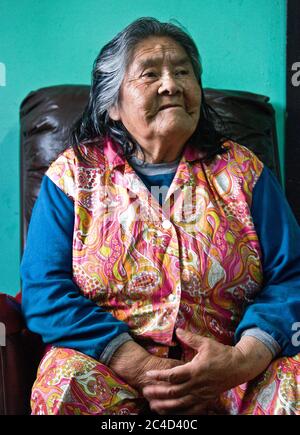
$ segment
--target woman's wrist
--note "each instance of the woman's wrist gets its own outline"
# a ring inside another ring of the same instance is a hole
[[[235,346],[236,363],[237,369],[237,374],[239,374],[240,379],[240,383],[248,382],[253,379],[264,371],[268,366],[271,362],[273,358],[272,354],[268,347],[258,339],[254,337],[250,336],[243,336],[240,340]]]
[[[134,388],[141,392],[144,387],[151,382],[145,373],[152,370],[159,370],[168,369],[183,364],[183,362],[178,360],[166,358],[162,358],[152,355],[141,346],[132,340],[127,342],[126,342],[119,347],[113,355],[109,363],[109,367],[119,376]]]
[[[123,378],[128,384],[137,389],[139,389],[144,368],[147,364],[148,361],[151,356],[144,348],[135,342],[136,341],[131,340],[121,345],[113,354],[109,363],[109,367],[119,376]]]

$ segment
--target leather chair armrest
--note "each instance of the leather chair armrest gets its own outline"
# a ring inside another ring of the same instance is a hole
[[[2,331],[4,326],[6,336],[12,335],[22,331],[25,326],[24,320],[21,311],[21,304],[17,300],[10,296],[6,294],[0,293],[0,321],[2,325]]]
[[[0,336],[0,415],[22,415],[30,413],[30,398],[31,388],[35,378],[38,365],[43,353],[44,346],[40,337],[27,329],[22,314],[20,303],[14,298],[8,295],[0,294],[0,328],[1,326]]]

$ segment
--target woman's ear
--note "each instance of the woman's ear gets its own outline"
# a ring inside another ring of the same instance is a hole
[[[115,121],[119,121],[121,119],[120,117],[120,113],[119,108],[117,104],[116,104],[109,109],[108,108],[108,113],[110,118]]]

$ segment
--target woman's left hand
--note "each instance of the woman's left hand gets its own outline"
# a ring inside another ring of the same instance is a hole
[[[212,339],[199,336],[193,333],[177,330],[178,339],[193,349],[197,352],[194,358],[188,363],[171,369],[150,371],[146,375],[154,382],[143,389],[143,394],[148,401],[152,410],[160,414],[202,414],[218,408],[220,394],[225,391],[252,379],[262,372],[268,366],[272,359],[272,354],[264,344],[255,338],[247,336],[243,337],[235,346],[224,345]]]

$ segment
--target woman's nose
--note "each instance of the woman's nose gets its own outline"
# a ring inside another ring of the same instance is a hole
[[[179,83],[177,79],[171,74],[166,74],[161,77],[160,85],[158,91],[159,94],[176,95],[174,94],[180,93],[182,92],[182,88]]]

